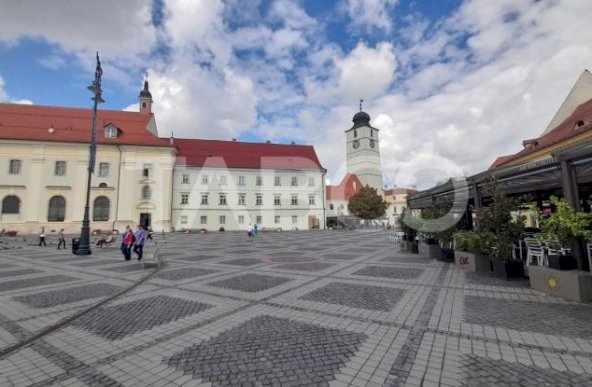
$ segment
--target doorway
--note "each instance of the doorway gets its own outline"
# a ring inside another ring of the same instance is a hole
[[[140,213],[140,218],[139,225],[141,225],[144,229],[148,229],[148,227],[151,227],[151,213]]]

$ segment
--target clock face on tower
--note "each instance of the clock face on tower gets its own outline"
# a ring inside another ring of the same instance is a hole
[[[354,140],[352,146],[353,144],[353,148],[355,149],[359,148],[360,142],[359,144],[359,140]]]
[[[375,142],[374,140],[370,140],[370,147],[373,148],[375,147]]]

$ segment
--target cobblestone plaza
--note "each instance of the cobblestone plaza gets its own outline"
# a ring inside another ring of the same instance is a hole
[[[147,250],[157,251],[163,266],[125,262],[116,246],[94,250],[91,256],[73,256],[69,250],[33,246],[18,238],[4,239],[0,247],[0,386],[217,386],[236,385],[423,386],[569,386],[592,385],[592,307],[547,296],[530,289],[527,280],[507,281],[463,272],[450,264],[400,252],[384,231],[316,231],[261,234],[250,244],[243,233],[179,234],[160,236]],[[59,327],[22,346],[14,346],[53,325]],[[153,274],[149,279],[134,287],[141,279]]]

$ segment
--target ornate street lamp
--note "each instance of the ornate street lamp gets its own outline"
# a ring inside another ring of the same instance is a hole
[[[89,209],[89,205],[91,185],[91,177],[94,172],[96,155],[96,131],[97,107],[99,103],[103,103],[104,101],[101,97],[102,90],[101,87],[101,81],[102,71],[98,53],[97,51],[97,62],[94,81],[88,88],[94,95],[92,99],[94,101],[92,130],[91,139],[89,150],[88,177],[87,183],[86,202],[81,231],[80,242],[78,249],[73,252],[77,255],[88,255],[92,254],[90,246],[90,230]]]

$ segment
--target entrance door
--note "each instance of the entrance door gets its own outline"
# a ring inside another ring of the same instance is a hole
[[[145,229],[149,229],[147,228],[151,226],[151,213],[140,213],[140,219],[139,224]]]

